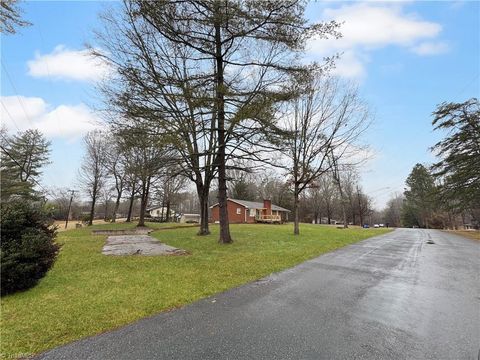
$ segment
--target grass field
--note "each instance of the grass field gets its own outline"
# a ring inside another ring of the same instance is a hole
[[[212,234],[204,237],[196,236],[197,228],[156,231],[152,235],[169,245],[187,250],[192,254],[187,256],[149,257],[138,256],[116,257],[102,255],[101,251],[106,236],[91,236],[91,229],[123,228],[135,226],[131,224],[109,224],[62,232],[58,236],[58,242],[63,246],[54,266],[47,275],[37,286],[27,291],[2,298],[1,309],[1,358],[25,357],[80,338],[109,330],[161,311],[174,308],[279,271],[321,254],[375,235],[386,233],[387,229],[338,229],[334,227],[314,225],[301,225],[301,236],[292,237],[293,225],[231,225],[231,231],[235,242],[230,245],[217,244],[218,226],[212,226]],[[150,223],[151,227],[159,228],[166,225]]]

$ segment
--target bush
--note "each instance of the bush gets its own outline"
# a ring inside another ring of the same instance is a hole
[[[88,214],[82,214],[80,219],[81,221],[84,225],[88,225],[88,224],[90,220],[90,215]]]
[[[14,200],[1,205],[1,274],[1,295],[5,295],[16,291],[28,289],[36,284],[46,273],[53,264],[58,252],[59,247],[54,241],[56,230],[51,227],[49,215],[39,204],[23,200]]]

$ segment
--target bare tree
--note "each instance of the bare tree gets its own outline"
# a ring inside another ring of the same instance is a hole
[[[129,165],[126,175],[125,181],[126,191],[128,191],[128,211],[127,215],[126,222],[131,222],[133,214],[133,208],[135,200],[136,195],[139,193],[138,178],[134,170]]]
[[[320,195],[323,201],[323,205],[324,209],[327,219],[327,224],[331,224],[335,212],[337,207],[336,205],[338,197],[338,193],[337,193],[335,185],[332,178],[331,173],[324,174],[326,175],[321,176],[318,182],[319,184],[319,189]]]
[[[149,135],[145,129],[139,126],[135,129],[121,130],[117,134],[123,141],[124,150],[129,164],[129,172],[135,174],[140,190],[140,198],[141,202],[138,226],[140,227],[145,226],[145,216],[151,189],[152,181],[161,175],[161,169],[169,166],[172,158],[171,152],[166,145],[164,139],[159,137]]]
[[[157,182],[158,184],[156,187],[156,195],[157,199],[161,199],[162,211],[161,220],[167,222],[171,221],[171,213],[172,207],[176,202],[180,191],[185,188],[186,182],[186,178],[180,175],[181,171],[177,166],[171,166],[164,169],[163,173]],[[162,212],[165,207],[165,214]]]
[[[387,226],[397,227],[401,227],[401,216],[404,199],[403,194],[398,193],[388,200],[386,207],[383,212],[384,214],[384,220]]]
[[[103,203],[103,218],[105,222],[109,221],[109,206],[111,202],[112,196],[112,192],[113,188],[107,184],[104,185],[107,185],[103,187],[101,192]]]
[[[95,212],[95,207],[100,191],[104,185],[108,172],[106,166],[106,160],[108,148],[108,143],[106,140],[106,135],[103,131],[95,130],[88,133],[84,138],[84,143],[86,152],[83,158],[79,173],[79,179],[81,187],[91,197],[91,204],[88,224],[92,226]]]
[[[368,116],[365,106],[360,100],[356,89],[343,83],[338,79],[317,73],[306,79],[302,79],[298,86],[299,96],[287,104],[282,130],[287,134],[283,148],[283,153],[289,160],[287,167],[294,193],[294,234],[299,235],[299,215],[298,211],[300,194],[322,176],[333,168],[334,179],[338,178],[338,158],[343,158],[347,156],[353,144],[368,125]],[[334,162],[330,161],[331,154],[337,154]],[[341,198],[343,198],[343,189],[339,188]]]
[[[257,186],[258,198],[261,199],[270,199],[273,203],[285,208],[290,209],[292,208],[293,199],[293,195],[291,189],[289,185],[285,180],[285,178],[280,176],[274,172],[266,172],[260,180]]]
[[[106,160],[106,166],[110,175],[113,177],[113,187],[116,193],[115,203],[111,218],[111,222],[116,223],[116,215],[118,211],[124,190],[126,186],[127,178],[128,159],[126,157],[126,153],[122,147],[121,139],[116,136],[111,136],[108,140],[109,143]]]
[[[372,199],[364,193],[358,183],[356,185],[356,191],[355,195],[356,199],[356,203],[355,206],[358,212],[359,218],[359,225],[362,226],[365,224],[365,220],[368,215],[372,212]],[[356,224],[355,221],[354,224]]]
[[[108,57],[104,54],[96,54],[110,62],[118,71],[115,81],[109,81],[101,87],[110,108],[121,115],[114,117],[113,124],[115,128],[125,131],[132,129],[138,133],[138,126],[142,126],[148,137],[161,137],[168,140],[169,144],[175,150],[179,174],[194,182],[200,204],[201,221],[199,235],[209,235],[208,217],[209,195],[211,183],[216,176],[215,155],[217,151],[217,139],[215,129],[215,118],[213,96],[213,87],[208,77],[202,74],[201,66],[196,64],[189,51],[160,37],[156,29],[142,18],[137,16],[135,3],[124,2],[124,17],[116,17],[113,12],[103,15],[108,28],[114,28],[115,37],[107,30],[99,36],[108,52]],[[133,203],[135,188],[132,184],[138,183],[138,177],[130,179],[130,209]]]

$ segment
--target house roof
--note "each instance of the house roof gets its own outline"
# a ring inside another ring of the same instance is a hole
[[[150,212],[151,211],[158,210],[162,210],[162,207],[166,213],[167,210],[167,207],[165,206],[161,207],[163,206],[151,206],[153,207],[146,208],[146,211]],[[170,210],[171,212],[175,212],[171,207]]]
[[[227,198],[229,200],[245,207],[249,209],[264,209],[264,204],[260,202],[256,202],[243,200]],[[292,212],[289,210],[276,205],[272,204],[272,210],[277,211]],[[217,203],[213,205],[212,204],[211,208],[218,205],[218,203]]]

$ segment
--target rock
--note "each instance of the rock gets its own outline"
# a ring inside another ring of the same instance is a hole
[[[144,255],[148,256],[161,255],[184,255],[188,254],[187,251],[164,244],[148,235],[120,235],[116,236],[109,236],[101,252],[105,255],[117,255],[121,256],[130,255]]]

